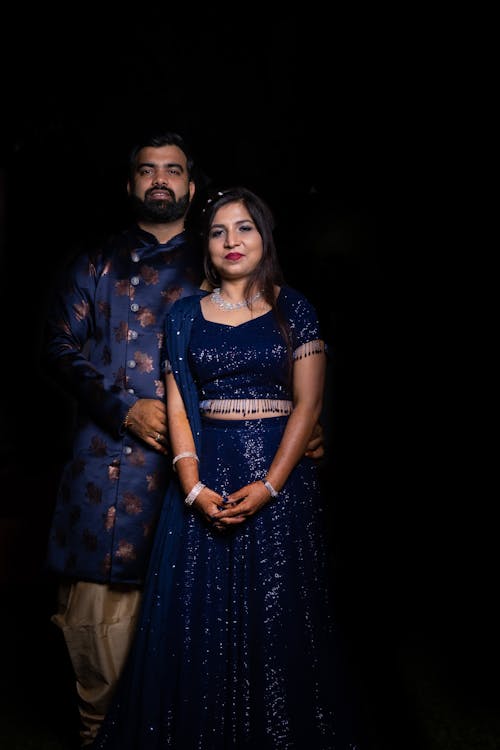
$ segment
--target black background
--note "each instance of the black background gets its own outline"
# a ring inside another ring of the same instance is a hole
[[[44,548],[61,465],[69,450],[72,405],[39,371],[40,336],[52,279],[70,254],[126,223],[126,156],[137,135],[149,128],[179,130],[189,139],[208,180],[221,185],[244,183],[269,200],[277,219],[276,238],[286,277],[317,305],[332,351],[325,407],[327,457],[321,470],[331,503],[330,521],[339,613],[363,716],[366,750],[438,750],[498,746],[495,628],[490,589],[493,542],[472,517],[462,518],[462,493],[476,499],[482,490],[464,460],[458,478],[452,453],[469,459],[473,451],[457,412],[445,354],[456,356],[455,339],[447,336],[446,318],[433,318],[444,262],[417,255],[415,217],[402,217],[397,170],[412,170],[423,140],[411,135],[417,154],[399,132],[407,78],[399,72],[384,18],[338,6],[326,14],[312,7],[294,13],[243,6],[224,11],[212,6],[186,12],[143,7],[104,16],[86,7],[52,17],[45,10],[31,11],[28,29],[17,9],[4,29],[11,45],[3,52],[2,247],[4,317],[1,377],[1,579],[6,605],[3,639],[5,658],[4,683],[10,697],[4,726],[9,747],[30,747],[30,731],[38,734],[38,748],[65,748],[73,731],[72,685],[58,634],[48,620],[53,607],[54,585],[44,570]],[[413,185],[407,199],[425,201],[435,188],[430,180]],[[435,283],[421,283],[428,272]]]

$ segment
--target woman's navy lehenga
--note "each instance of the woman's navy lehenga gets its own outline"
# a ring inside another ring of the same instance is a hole
[[[136,638],[114,702],[94,746],[95,750],[247,750],[346,750],[354,747],[348,737],[342,704],[343,678],[329,592],[329,568],[325,534],[327,524],[319,490],[318,470],[314,460],[303,457],[276,498],[242,524],[222,533],[212,529],[194,509],[185,507],[175,481],[171,484],[158,526]],[[204,375],[212,368],[220,368],[213,382],[220,380],[221,370],[240,364],[238,379],[246,380],[240,354],[249,350],[264,358],[263,372],[278,371],[273,352],[280,334],[270,313],[234,329],[205,321],[199,311],[199,300],[190,306],[184,299],[181,306],[190,321],[171,310],[168,355],[188,408],[205,394],[200,379],[188,398],[183,379],[193,372]],[[198,416],[193,420],[202,482],[223,495],[265,476],[279,443],[288,418],[282,415],[260,419],[212,419]],[[301,346],[300,333],[315,326],[300,317],[312,314],[296,291],[283,289],[279,301],[296,325],[292,344]],[[183,341],[192,323],[189,368],[183,355]],[[175,370],[179,355],[184,376]]]

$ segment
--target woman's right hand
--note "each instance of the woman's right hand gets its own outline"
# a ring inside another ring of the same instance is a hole
[[[223,530],[224,526],[215,520],[214,516],[225,506],[225,501],[222,496],[209,488],[205,486],[194,501],[193,506],[204,518],[212,527],[218,530]]]

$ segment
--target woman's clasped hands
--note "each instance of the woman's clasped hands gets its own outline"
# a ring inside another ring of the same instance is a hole
[[[202,490],[193,504],[211,526],[218,531],[226,530],[231,526],[241,524],[248,518],[256,513],[272,499],[269,492],[262,481],[258,480],[247,485],[228,495],[221,495],[207,487]]]

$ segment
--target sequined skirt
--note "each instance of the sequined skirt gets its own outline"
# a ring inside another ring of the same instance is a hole
[[[352,745],[342,738],[341,716],[335,713],[335,695],[342,690],[342,677],[337,668],[336,637],[329,591],[329,567],[317,471],[314,461],[305,457],[296,467],[279,496],[243,524],[222,534],[212,529],[194,509],[184,508],[185,518],[173,562],[153,569],[144,595],[145,607],[129,672],[109,728],[96,748],[201,750],[254,749],[263,750],[345,750]],[[204,419],[199,478],[211,488],[227,494],[265,475],[286,426],[286,416],[263,419],[234,421]],[[166,550],[169,544],[169,528],[159,525]]]

